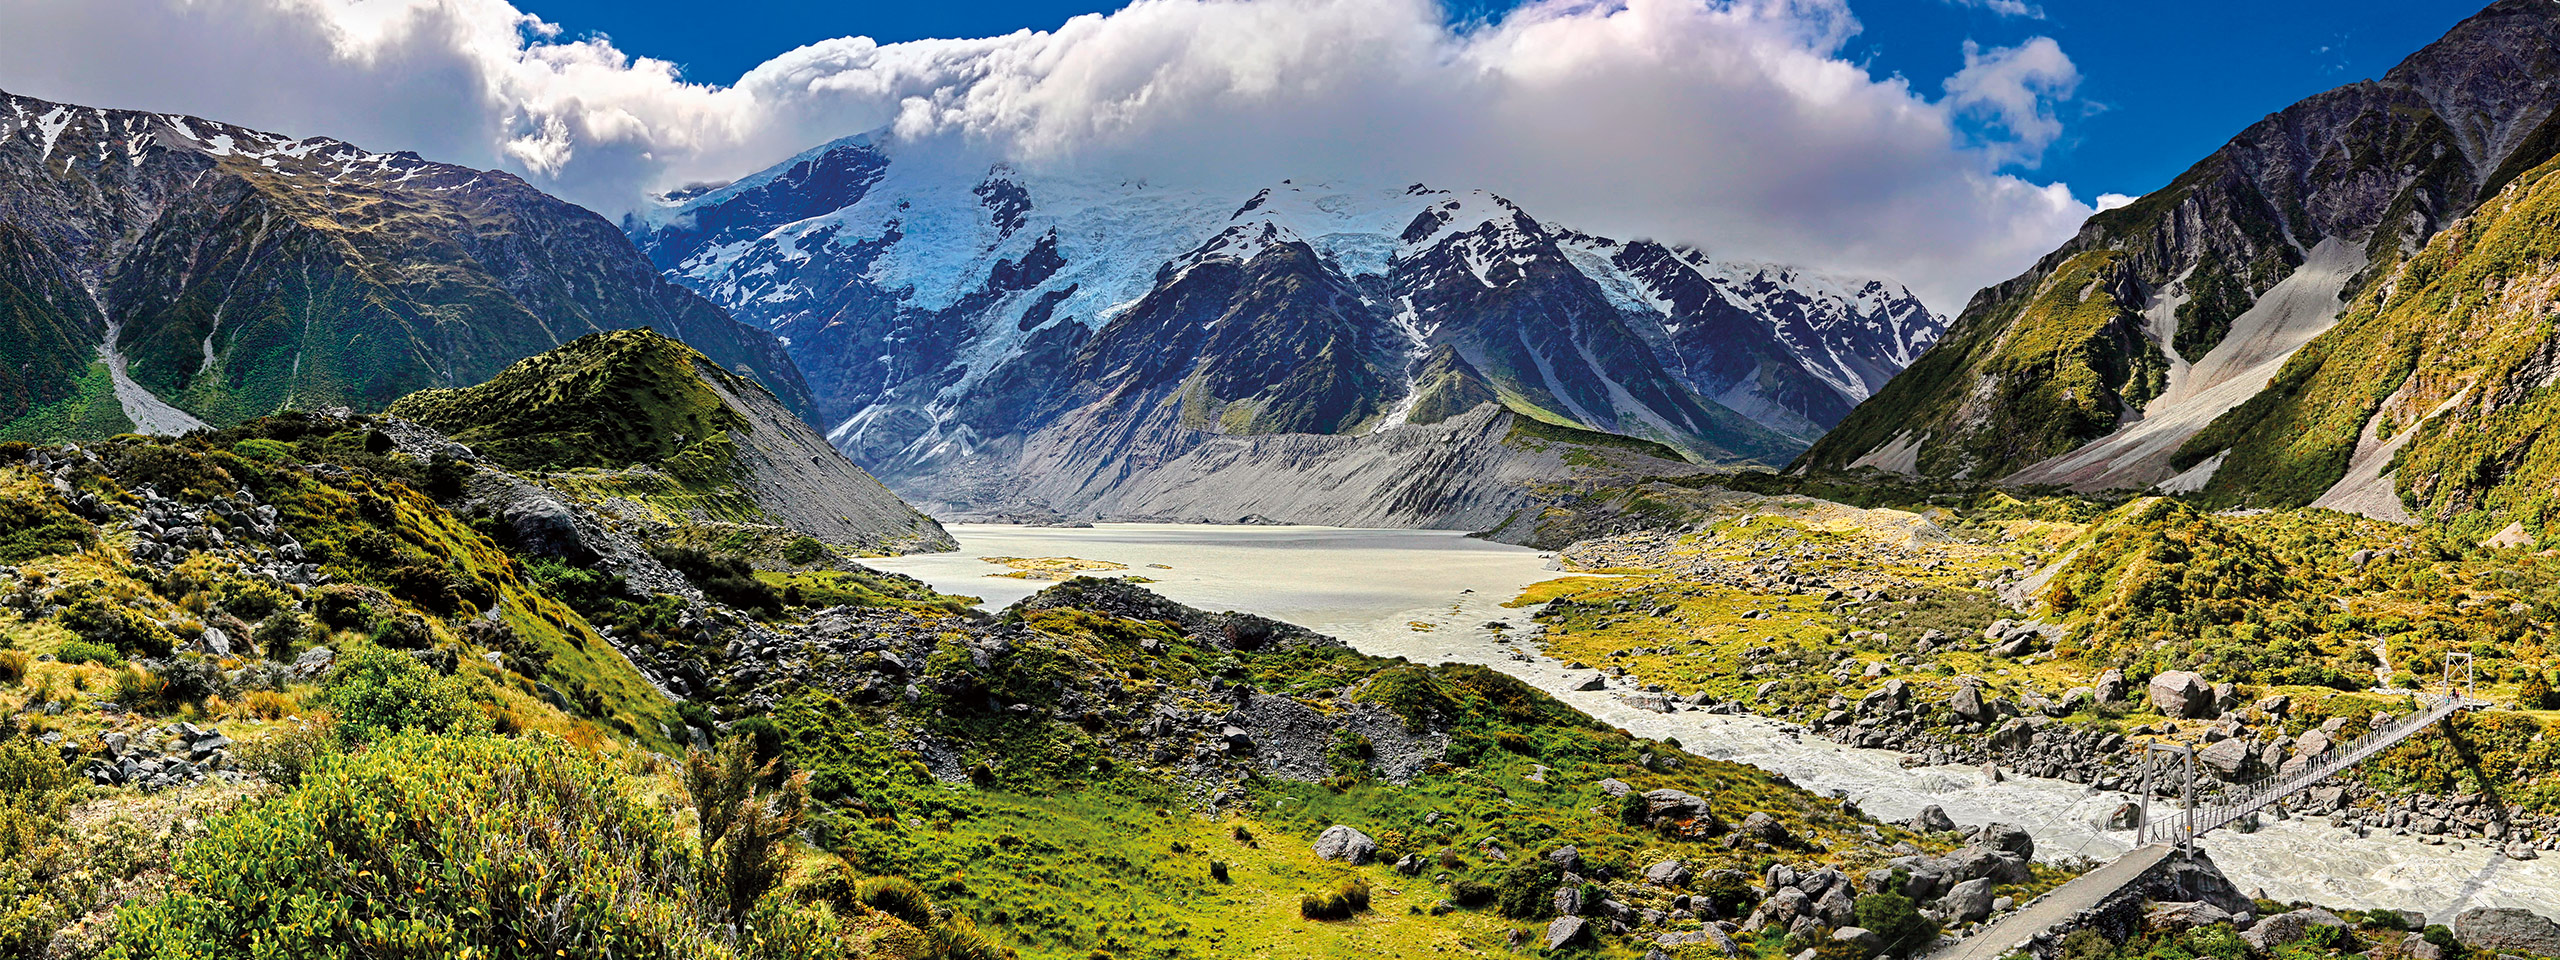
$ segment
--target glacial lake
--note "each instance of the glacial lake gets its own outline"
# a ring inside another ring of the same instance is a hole
[[[1129,569],[1096,574],[1146,577],[1161,595],[1198,608],[1256,613],[1334,635],[1366,652],[1430,663],[1475,662],[1508,672],[1611,724],[1646,737],[1676,738],[1690,751],[1780,772],[1809,789],[1848,796],[1873,815],[1897,820],[1935,802],[1962,824],[2004,820],[2030,829],[2044,859],[2078,854],[2104,860],[2130,849],[2130,835],[2096,826],[2128,795],[2098,792],[2078,784],[2012,775],[1997,784],[1975,767],[1903,767],[1897,752],[1843,747],[1767,719],[1688,712],[1661,714],[1631,706],[1619,685],[1603,691],[1574,691],[1592,672],[1571,670],[1523,645],[1530,611],[1501,606],[1530,584],[1562,576],[1539,551],[1472,539],[1459,532],[1283,526],[1100,524],[1087,529],[953,523],[959,552],[868,560],[864,564],[917,577],[943,592],[980,597],[994,611],[1050,584],[1010,577],[987,557],[1068,557],[1125,564]],[[2378,832],[2366,839],[2318,821],[2274,821],[2255,833],[2218,832],[2204,846],[2240,888],[2283,901],[2305,900],[2333,907],[2418,909],[2440,923],[2472,905],[2547,908],[2560,900],[2560,858],[2509,861],[2490,843],[2458,840],[2435,846]],[[1509,639],[1486,627],[1496,620],[1512,626]]]

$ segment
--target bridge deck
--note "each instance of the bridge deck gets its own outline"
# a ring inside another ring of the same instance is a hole
[[[2163,843],[2141,847],[2099,868],[2079,876],[1959,942],[1932,956],[1931,960],[1996,960],[2047,930],[2096,905],[2136,879],[2176,851],[2175,845]]]

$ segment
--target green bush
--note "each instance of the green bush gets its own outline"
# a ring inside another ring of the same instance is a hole
[[[935,923],[935,911],[930,899],[918,885],[905,877],[869,877],[862,880],[856,885],[856,899],[864,905],[922,929]]]
[[[216,584],[212,591],[215,603],[222,610],[245,621],[253,622],[263,620],[294,605],[294,598],[278,587],[261,580],[249,579],[229,579]]]
[[[670,814],[610,764],[549,738],[434,737],[405,733],[319,763],[292,792],[214,819],[174,865],[178,882],[166,899],[137,901],[119,912],[110,960],[222,960],[271,956],[281,936],[297,958],[413,957],[826,958],[849,955],[829,913],[767,900],[732,930],[713,896],[695,886],[703,865]]]
[[[1347,920],[1356,914],[1368,910],[1370,903],[1370,891],[1365,882],[1358,878],[1347,878],[1328,890],[1303,895],[1300,907],[1302,917],[1309,920],[1332,921]]]
[[[2519,684],[2516,707],[2522,710],[2538,710],[2553,709],[2560,704],[2560,698],[2556,698],[2548,680],[2539,670],[2529,671]]]
[[[796,566],[805,566],[815,563],[829,555],[824,544],[812,537],[802,536],[789,543],[783,550],[783,559]]]
[[[471,701],[464,676],[440,676],[408,654],[361,644],[345,651],[323,685],[323,694],[334,715],[336,735],[342,744],[355,745],[373,741],[404,730],[444,734],[480,733],[488,728],[488,717]]]
[[[746,562],[734,556],[714,553],[691,547],[652,549],[652,556],[667,566],[683,574],[711,600],[736,608],[772,616],[782,613],[783,602],[779,592],[754,576],[754,571]]]
[[[243,768],[261,779],[287,789],[299,786],[304,776],[322,760],[339,752],[339,745],[329,720],[324,717],[315,722],[308,721],[238,745],[232,753]]]
[[[1497,877],[1495,899],[1497,913],[1511,920],[1532,921],[1551,918],[1554,910],[1554,894],[1558,881],[1555,868],[1544,860],[1535,860],[1512,867]]]
[[[72,602],[59,616],[62,625],[79,637],[94,643],[111,647],[125,655],[153,658],[167,657],[175,644],[175,638],[155,621],[125,609],[108,597],[92,594]]]
[[[2224,923],[2190,931],[2186,938],[2187,945],[2198,957],[2210,960],[2246,960],[2251,955],[2248,945],[2231,925]]]
[[[122,658],[112,647],[83,640],[64,641],[55,651],[55,660],[65,664],[93,664],[105,666],[112,666],[122,663]]]
[[[1461,879],[1453,882],[1448,889],[1449,899],[1458,906],[1472,909],[1482,907],[1494,902],[1497,891],[1493,885],[1473,880]]]
[[[1940,925],[1922,916],[1912,900],[1898,891],[1908,878],[1898,872],[1886,892],[1859,896],[1854,902],[1856,925],[1876,933],[1881,943],[1881,952],[1887,955],[1916,955],[1933,945],[1940,931]]]

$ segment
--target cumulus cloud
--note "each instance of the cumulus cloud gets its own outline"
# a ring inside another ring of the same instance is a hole
[[[2042,20],[2047,16],[2041,6],[2017,0],[1945,0],[1951,4],[1962,7],[1985,10],[2001,16]]]
[[[1896,277],[1945,310],[2060,242],[2092,211],[2063,187],[2017,177],[2062,133],[2055,105],[2072,97],[2078,72],[2050,38],[1988,51],[1973,48],[1936,98],[1841,59],[1858,26],[1844,0],[1537,0],[1492,22],[1450,28],[1435,0],[1137,0],[1118,12],[1077,17],[1054,30],[883,45],[858,36],[783,52],[727,87],[687,82],[675,67],[592,38],[572,40],[503,0],[20,0],[0,5],[0,34],[20,39],[0,67],[0,88],[65,101],[185,112],[517,172],[568,198],[614,215],[657,188],[738,177],[824,140],[876,128],[1026,165],[1086,166],[1246,190],[1287,177],[1493,188],[1546,219],[1604,233],[1698,243],[1721,255],[1782,260],[1842,274]]]
[[[2094,208],[2097,213],[2128,206],[2142,198],[2137,195],[2129,195],[2117,193],[2102,193],[2095,200]]]
[[[2062,125],[2052,106],[2073,96],[2079,79],[2075,65],[2050,37],[2035,37],[2016,47],[1997,48],[1986,52],[1970,39],[1964,45],[1965,66],[1945,82],[1946,103],[1985,122],[1989,134],[1984,147],[2000,161],[2033,167],[2045,148],[2062,134]]]

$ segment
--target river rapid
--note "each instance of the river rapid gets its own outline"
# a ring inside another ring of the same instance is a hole
[[[1050,584],[1008,577],[986,557],[1069,557],[1126,564],[1128,571],[1102,574],[1146,577],[1161,595],[1198,608],[1256,613],[1331,634],[1368,653],[1430,663],[1478,663],[1510,673],[1594,716],[1641,736],[1678,739],[1691,752],[1777,771],[1810,790],[1847,796],[1880,819],[1903,819],[1934,802],[1960,823],[2003,821],[2023,825],[2036,836],[2039,856],[2110,858],[2131,848],[2131,834],[2098,829],[2102,817],[2132,797],[2060,781],[2011,775],[1997,784],[1975,767],[1902,767],[1899,752],[1844,747],[1763,718],[1687,712],[1661,715],[1624,701],[1623,690],[1577,691],[1592,671],[1570,671],[1524,644],[1529,611],[1502,607],[1529,584],[1561,576],[1540,552],[1437,531],[1159,524],[1103,524],[1085,529],[954,523],[960,552],[862,561],[869,566],[918,577],[943,592],[981,597],[987,610],[999,609]],[[2320,821],[2274,821],[2254,833],[2218,832],[2204,846],[2241,889],[2341,908],[2417,909],[2439,923],[2474,905],[2548,909],[2560,900],[2560,859],[2509,861],[2489,843],[2455,840],[2437,846],[2379,833],[2364,839]],[[1498,620],[1512,625],[1508,641],[1485,625]]]

